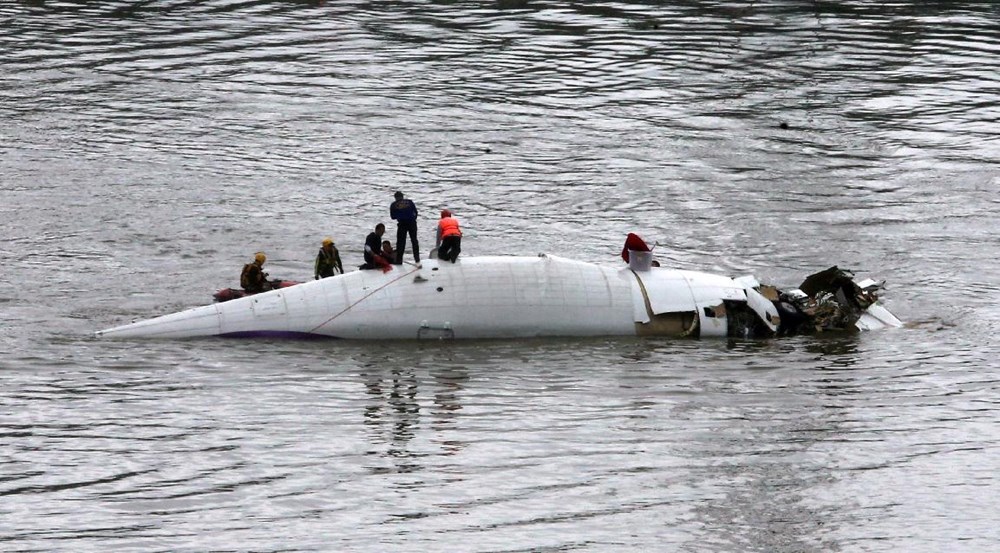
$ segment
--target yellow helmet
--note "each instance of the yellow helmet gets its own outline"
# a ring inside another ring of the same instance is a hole
[[[266,260],[266,255],[262,252],[257,252],[254,257],[255,261],[259,264],[263,264]]]
[[[324,246],[328,245],[332,245],[334,242],[332,238],[330,237],[325,237],[322,242],[322,243]]]

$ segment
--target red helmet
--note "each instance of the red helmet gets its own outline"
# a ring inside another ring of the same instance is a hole
[[[447,209],[443,209],[441,212],[441,218],[450,217],[451,217],[452,213]]]

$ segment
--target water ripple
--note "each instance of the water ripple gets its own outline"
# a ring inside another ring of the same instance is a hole
[[[237,542],[258,550],[587,550],[826,551],[852,548],[937,551],[959,541],[972,551],[992,548],[998,382],[991,370],[998,352],[995,272],[997,34],[994,9],[980,2],[582,3],[506,0],[492,3],[216,0],[88,3],[23,1],[0,4],[0,168],[4,274],[0,276],[1,484],[4,545],[16,550],[231,550]],[[885,333],[761,342],[606,340],[457,344],[310,344],[209,340],[154,344],[103,342],[89,336],[97,328],[207,302],[212,290],[232,284],[249,251],[267,250],[273,274],[309,276],[317,236],[335,235],[347,265],[359,263],[362,240],[397,188],[414,197],[424,215],[449,206],[463,218],[469,255],[554,252],[589,261],[614,262],[625,231],[639,231],[671,266],[757,276],[787,286],[833,264],[890,281],[884,300],[911,324]]]

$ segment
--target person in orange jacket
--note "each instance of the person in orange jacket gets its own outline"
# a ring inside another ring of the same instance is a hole
[[[437,227],[436,246],[438,250],[438,258],[442,260],[447,260],[454,264],[461,251],[461,239],[462,235],[458,220],[452,216],[451,210],[445,209],[441,211],[441,216]]]

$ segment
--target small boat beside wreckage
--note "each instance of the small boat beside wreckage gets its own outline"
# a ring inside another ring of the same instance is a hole
[[[758,282],[753,276],[733,277],[654,266],[649,248],[632,234],[623,253],[629,266],[610,267],[551,255],[462,257],[453,263],[430,258],[419,264],[394,265],[390,271],[361,270],[204,306],[99,331],[96,336],[109,338],[270,337],[359,339],[493,339],[544,337],[645,336],[757,338],[835,331],[862,331],[901,326],[901,322],[877,301],[882,283],[869,279],[856,282],[852,274],[835,266],[807,277],[798,288],[784,290]]]

